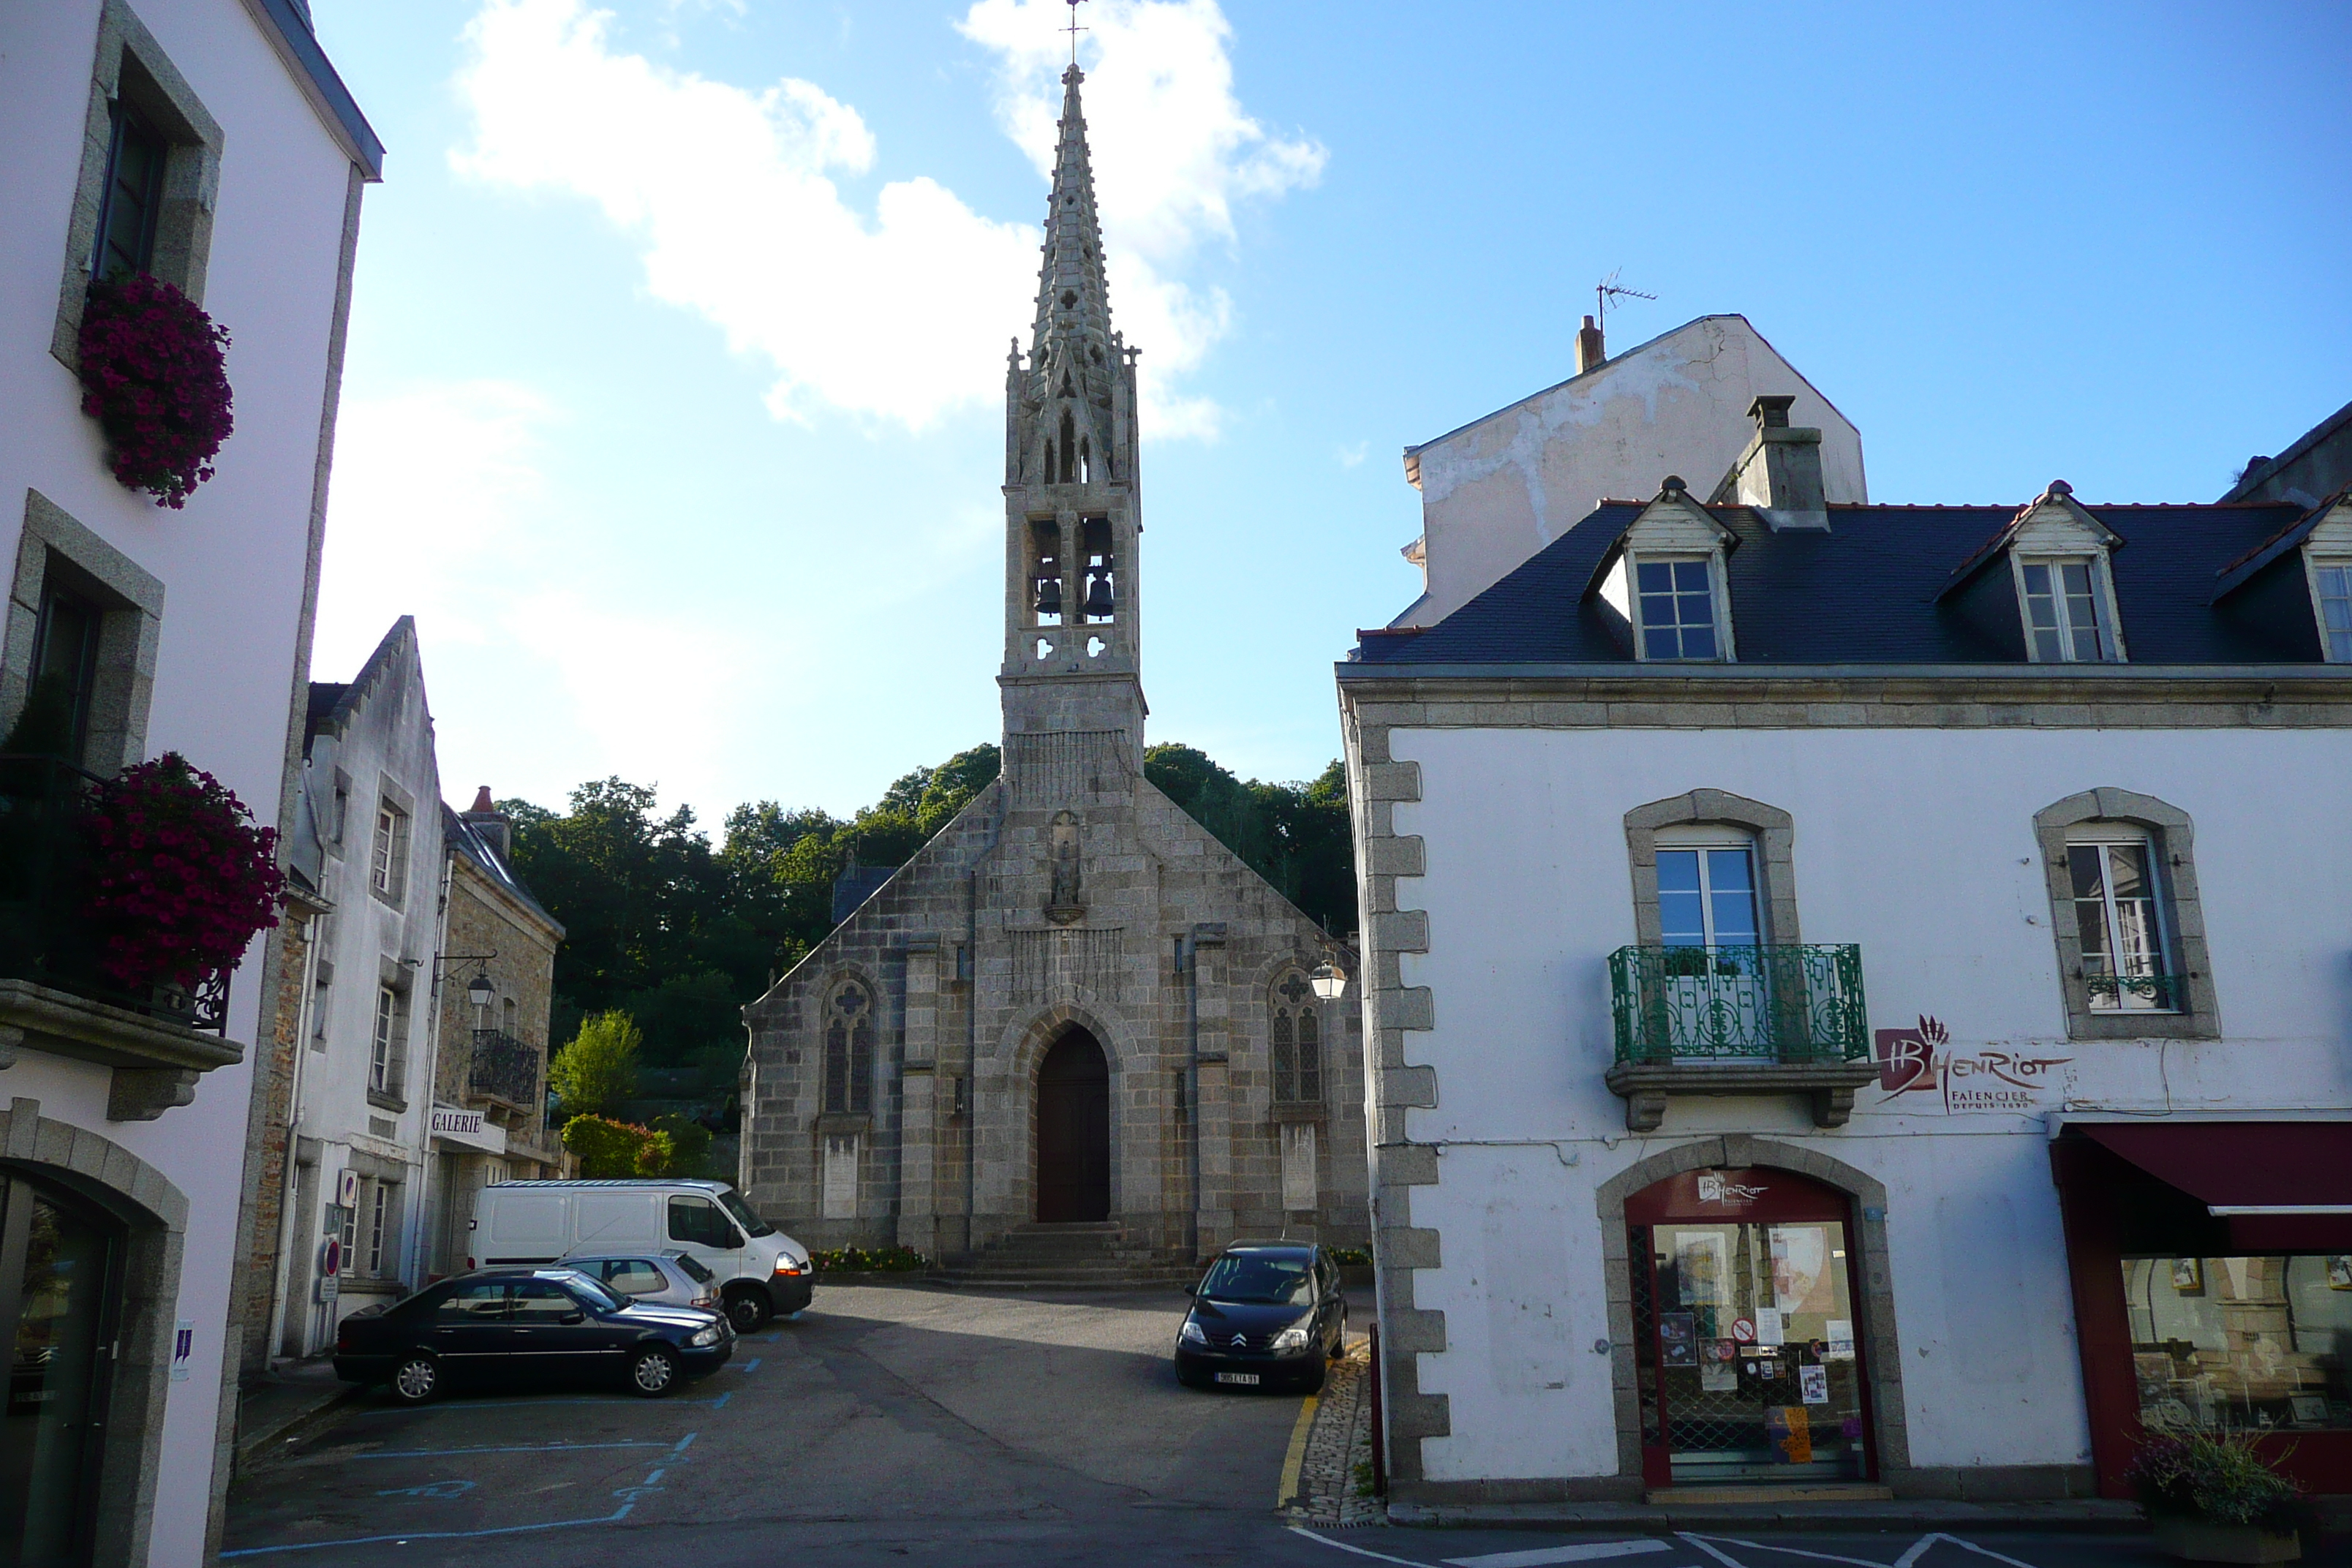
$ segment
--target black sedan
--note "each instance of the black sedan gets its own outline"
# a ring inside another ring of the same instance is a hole
[[[660,1398],[681,1381],[715,1372],[731,1357],[736,1335],[723,1315],[692,1308],[639,1303],[575,1268],[548,1268],[481,1271],[436,1283],[384,1310],[369,1310],[342,1320],[333,1362],[339,1378],[362,1384],[385,1381],[399,1404],[420,1404],[453,1386],[521,1381],[540,1382],[619,1379],[632,1394]]]
[[[1238,1242],[1225,1248],[1192,1291],[1195,1301],[1180,1330],[1173,1358],[1178,1379],[1188,1386],[1227,1385],[1299,1388],[1311,1393],[1322,1387],[1327,1360],[1340,1355],[1346,1341],[1347,1306],[1337,1268],[1319,1246],[1292,1242]]]

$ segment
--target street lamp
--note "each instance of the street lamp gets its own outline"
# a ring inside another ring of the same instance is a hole
[[[484,969],[478,972],[467,987],[467,999],[478,1012],[490,1005],[495,996],[495,987]]]
[[[1346,973],[1328,958],[1313,970],[1308,978],[1311,988],[1319,1000],[1327,1003],[1338,1001],[1345,994],[1348,982]]]

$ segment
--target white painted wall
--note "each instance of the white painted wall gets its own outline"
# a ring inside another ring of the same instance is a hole
[[[96,49],[100,0],[46,0],[0,10],[0,563],[14,563],[28,487],[42,492],[167,585],[148,735],[150,755],[176,749],[220,778],[268,824],[277,819],[350,162],[240,0],[137,0],[136,11],[226,133],[205,306],[234,336],[228,357],[237,429],[218,458],[218,476],[175,513],[111,479],[96,425],[80,415],[75,375],[49,355]],[[40,1099],[44,1115],[89,1126],[156,1167],[191,1200],[178,1316],[198,1325],[189,1376],[170,1388],[150,1562],[178,1567],[202,1559],[250,1086],[250,1063],[205,1074],[194,1102],[149,1123],[107,1122],[103,1072],[28,1052],[0,1078],[0,1093]],[[233,989],[229,1037],[250,1047],[256,1034],[260,942],[257,940]]]
[[[1579,522],[1603,499],[1649,500],[1667,474],[1676,474],[1703,500],[1745,450],[1755,429],[1747,409],[1760,394],[1792,394],[1791,425],[1820,427],[1825,494],[1833,505],[1868,500],[1859,432],[1739,315],[1702,317],[1573,379],[1471,423],[1419,447],[1426,593],[1392,624],[1433,626]]]
[[[1397,731],[1391,754],[1421,764],[1423,801],[1396,806],[1396,832],[1423,837],[1427,875],[1398,882],[1398,907],[1429,911],[1430,952],[1402,956],[1402,984],[1432,987],[1436,1028],[1403,1037],[1406,1061],[1435,1068],[1439,1105],[1408,1113],[1412,1139],[1444,1142],[1438,1185],[1411,1189],[1411,1225],[1439,1229],[1444,1267],[1417,1276],[1415,1304],[1446,1311],[1446,1352],[1422,1356],[1422,1389],[1451,1396],[1451,1436],[1423,1442],[1430,1479],[1613,1475],[1617,1467],[1608,1361],[1591,1347],[1607,1332],[1594,1191],[1615,1172],[1699,1131],[1736,1130],[1801,1137],[1884,1182],[1914,1464],[2021,1466],[2088,1459],[2063,1242],[2046,1152],[2051,1112],[2107,1110],[2213,1115],[2352,1109],[2346,1020],[2352,1019],[2351,822],[2325,782],[2352,776],[2352,736],[2342,731]],[[1674,1100],[1656,1134],[1631,1135],[1602,1077],[1612,1058],[1606,954],[1635,939],[1623,813],[1699,786],[1723,789],[1790,811],[1801,937],[1809,942],[1860,942],[1872,1027],[1942,1019],[1959,1054],[1992,1047],[2063,1059],[2033,1114],[1946,1113],[1864,1088],[1847,1128],[1817,1133],[1796,1100]],[[2102,784],[2154,795],[2189,813],[2224,1039],[2207,1042],[2068,1041],[2034,812]],[[1462,1142],[1554,1141],[1503,1149]]]

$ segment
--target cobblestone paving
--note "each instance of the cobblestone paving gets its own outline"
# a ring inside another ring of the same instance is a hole
[[[1354,1338],[1344,1359],[1331,1363],[1310,1430],[1301,1467],[1298,1497],[1287,1512],[1292,1522],[1329,1528],[1387,1523],[1383,1503],[1370,1494],[1371,1443],[1367,1342],[1360,1335]]]

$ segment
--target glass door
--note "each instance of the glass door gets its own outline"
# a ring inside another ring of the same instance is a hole
[[[1654,1484],[1691,1485],[1864,1480],[1871,1474],[1866,1369],[1853,1299],[1852,1251],[1843,1197],[1788,1172],[1759,1170],[1693,1173],[1639,1194],[1627,1211],[1633,1226],[1633,1258],[1648,1259],[1635,1279],[1636,1351],[1647,1477]]]
[[[0,1568],[68,1568],[87,1562],[109,1384],[107,1357],[119,1288],[120,1227],[94,1210],[21,1177],[0,1177],[0,1329],[11,1341],[10,1379],[0,1432]]]
[[[1662,944],[1662,981],[1667,1035],[1674,1056],[1711,1058],[1771,1056],[1769,998],[1763,970],[1752,845],[1740,843],[1657,848],[1656,858]]]

